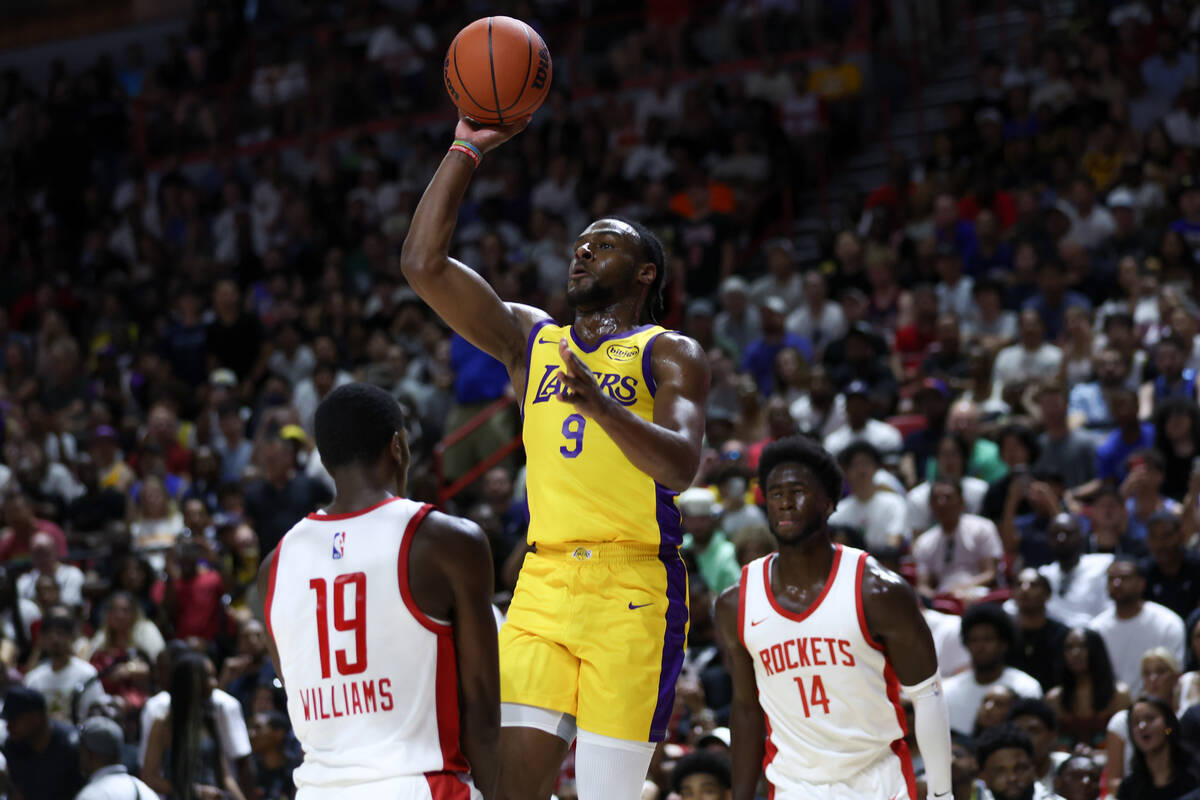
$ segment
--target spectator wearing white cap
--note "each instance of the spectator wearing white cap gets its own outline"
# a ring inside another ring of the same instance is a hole
[[[1166,208],[1167,204],[1167,197],[1162,185],[1155,181],[1146,179],[1146,167],[1139,161],[1129,160],[1123,163],[1119,176],[1119,182],[1109,193],[1107,203],[1110,209],[1114,208],[1114,196],[1118,192],[1128,192],[1139,224],[1143,223],[1147,214]]]
[[[90,776],[87,784],[76,797],[76,800],[157,800],[158,795],[145,783],[130,774],[120,760],[125,736],[116,722],[106,717],[97,717],[88,718],[80,727],[79,736],[80,764],[84,773]]]
[[[718,525],[723,509],[712,490],[701,487],[693,487],[679,495],[677,502],[682,518],[682,527],[685,532],[682,547],[694,551],[701,576],[716,595],[738,581],[740,571],[735,548]]]
[[[720,286],[719,295],[721,309],[716,316],[714,324],[714,333],[719,339],[731,342],[738,350],[731,355],[737,362],[749,344],[761,335],[761,323],[758,311],[749,301],[749,289],[745,280],[735,275],[725,279]]]
[[[1129,189],[1120,188],[1113,191],[1108,195],[1107,204],[1116,223],[1116,228],[1110,243],[1111,250],[1118,259],[1130,257],[1140,260],[1152,252],[1153,244],[1141,225],[1133,194]]]

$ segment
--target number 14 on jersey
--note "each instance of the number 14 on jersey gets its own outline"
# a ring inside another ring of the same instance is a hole
[[[804,712],[805,717],[811,716],[813,707],[820,706],[825,714],[829,714],[829,700],[821,678],[819,674],[814,674],[809,681],[809,692],[806,693],[806,687],[803,677],[799,676],[794,677]]]

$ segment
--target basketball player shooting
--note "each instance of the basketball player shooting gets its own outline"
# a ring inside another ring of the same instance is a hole
[[[409,457],[402,408],[391,394],[370,384],[350,383],[334,390],[320,403],[315,416],[315,439],[323,463],[335,481],[335,499],[326,509],[298,522],[264,561],[257,577],[271,655],[287,690],[288,713],[305,754],[294,774],[298,800],[490,800],[496,796],[499,687],[495,621],[491,604],[493,567],[488,539],[474,523],[431,511],[431,507],[404,498]]]
[[[897,701],[902,687],[914,705],[916,741],[925,762],[928,798],[951,797],[951,747],[947,707],[941,689],[934,645],[911,586],[863,551],[832,543],[827,523],[843,487],[843,476],[834,458],[817,444],[798,436],[768,444],[760,459],[759,476],[766,500],[768,521],[779,551],[744,566],[740,584],[725,591],[717,600],[717,623],[732,665],[734,696],[731,713],[734,800],[753,800],[763,770],[775,800],[919,800],[905,736],[905,714]]]
[[[547,799],[568,746],[577,736],[576,781],[580,800],[637,800],[656,745],[666,736],[687,628],[686,572],[677,550],[682,536],[674,495],[689,486],[698,468],[709,377],[703,350],[691,339],[648,322],[665,278],[662,245],[643,225],[615,218],[598,219],[578,235],[566,276],[566,298],[576,312],[573,325],[557,326],[544,310],[502,300],[476,272],[447,255],[460,203],[474,172],[479,153],[487,153],[520,131],[526,122],[484,127],[461,118],[454,134],[460,142],[447,153],[415,211],[401,260],[409,284],[456,332],[503,363],[523,404],[531,551],[526,555],[500,642],[501,696],[500,797],[510,800]]]

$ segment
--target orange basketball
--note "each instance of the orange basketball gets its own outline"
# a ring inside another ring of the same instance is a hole
[[[450,44],[444,63],[444,81],[449,95],[462,114],[477,122],[488,124],[501,124],[518,120],[531,115],[546,99],[552,78],[552,63],[548,49],[537,32],[520,20],[505,15],[480,18],[464,27]]]

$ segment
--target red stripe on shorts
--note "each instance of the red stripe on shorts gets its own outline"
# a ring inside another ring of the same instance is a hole
[[[458,778],[454,773],[429,773],[425,776],[431,792],[432,800],[470,800],[470,790],[467,784]]]

